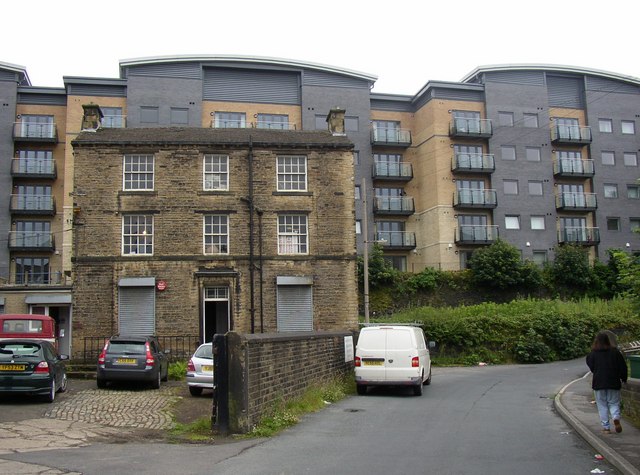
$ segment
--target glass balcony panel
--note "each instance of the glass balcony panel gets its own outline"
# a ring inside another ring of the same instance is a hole
[[[12,160],[12,174],[15,176],[33,176],[56,177],[56,170],[55,161],[50,159],[32,158],[21,158]]]
[[[126,124],[126,120],[125,116],[119,115],[106,115],[102,118],[101,123],[102,127],[107,128],[125,128]]]

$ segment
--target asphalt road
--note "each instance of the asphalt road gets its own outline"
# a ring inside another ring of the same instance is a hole
[[[10,455],[11,459],[53,467],[63,471],[78,471],[86,475],[106,473],[169,474],[175,473],[250,474],[448,474],[586,474],[597,468],[608,474],[617,473],[608,463],[595,461],[593,450],[553,411],[553,396],[568,382],[585,374],[586,368],[581,360],[543,365],[489,366],[466,368],[438,368],[434,370],[432,385],[425,388],[424,396],[414,397],[410,391],[385,389],[371,392],[365,396],[354,396],[306,417],[300,424],[276,437],[258,443],[254,441],[210,446],[130,443],[124,444],[98,444],[83,448]]]

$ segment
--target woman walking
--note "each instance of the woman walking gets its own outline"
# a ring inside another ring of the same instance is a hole
[[[593,374],[592,387],[594,391],[603,433],[611,434],[610,419],[611,415],[616,433],[622,432],[622,427],[620,421],[620,395],[621,383],[627,383],[627,365],[621,352],[611,344],[610,339],[606,332],[599,332],[595,338],[590,352],[586,358],[586,363]]]

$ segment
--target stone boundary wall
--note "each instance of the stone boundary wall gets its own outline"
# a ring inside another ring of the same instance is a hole
[[[348,373],[353,367],[353,349],[345,359],[345,339],[354,335],[350,332],[304,332],[269,334],[242,334],[231,332],[227,334],[227,343],[229,378],[229,429],[233,432],[244,433],[250,431],[277,402],[294,398],[303,394],[306,388],[315,383],[325,382]]]
[[[621,392],[623,403],[623,416],[627,417],[632,420],[636,427],[640,428],[640,379],[636,378],[629,378],[626,387],[623,385]]]

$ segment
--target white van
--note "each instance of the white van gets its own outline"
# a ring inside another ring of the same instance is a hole
[[[355,377],[358,395],[365,394],[369,386],[384,385],[411,385],[415,395],[421,395],[423,386],[431,383],[431,363],[429,350],[426,344],[424,334],[421,328],[413,326],[386,325],[364,327],[361,331],[357,343],[355,355]]]

